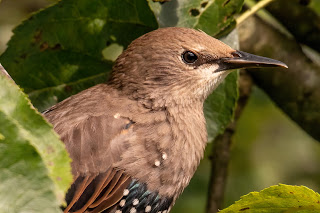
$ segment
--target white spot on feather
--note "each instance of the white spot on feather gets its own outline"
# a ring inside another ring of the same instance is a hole
[[[167,159],[167,155],[164,151],[164,153],[162,153],[162,159],[165,160]]]
[[[156,160],[154,164],[157,168],[158,167],[160,166],[160,161],[158,160]]]
[[[139,200],[138,199],[134,199],[132,204],[134,205],[134,206],[139,204]]]
[[[147,207],[146,205],[145,211],[146,213],[151,211],[151,206],[149,204]]]
[[[130,213],[136,213],[137,212],[135,208],[131,208],[130,211]]]
[[[123,199],[122,199],[119,204],[121,208],[122,207],[125,205],[126,201]]]
[[[127,196],[129,194],[129,190],[127,189],[125,189],[123,193],[124,196]]]
[[[120,113],[116,113],[114,116],[115,120],[116,119],[120,118]]]

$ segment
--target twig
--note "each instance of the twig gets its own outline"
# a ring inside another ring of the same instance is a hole
[[[237,102],[237,104],[234,121],[230,123],[223,134],[218,136],[214,142],[212,151],[211,166],[211,171],[209,187],[208,196],[207,209],[207,213],[215,213],[219,211],[222,207],[224,196],[228,167],[230,155],[231,140],[235,130],[236,124],[247,102],[249,96],[251,92],[252,84],[252,79],[243,69],[240,73],[239,84],[240,96]]]
[[[241,23],[252,15],[256,13],[259,10],[263,8],[274,0],[263,0],[259,2],[249,9],[236,19],[237,24],[240,25]]]

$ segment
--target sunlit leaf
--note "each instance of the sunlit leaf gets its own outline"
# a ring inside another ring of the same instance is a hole
[[[3,75],[0,75],[0,212],[61,212],[59,207],[63,202],[64,196],[72,180],[70,162],[70,160],[62,142],[58,138],[57,134],[52,129],[52,128],[44,119],[33,107],[27,97],[13,82]]]
[[[237,212],[250,213],[292,213],[296,212],[303,213],[313,213],[320,212],[320,195],[308,188],[303,186],[293,186],[281,184],[276,186],[272,186],[263,190],[259,192],[253,192],[248,194],[244,196],[238,201],[234,204],[223,210],[219,212],[224,213],[233,213]]]

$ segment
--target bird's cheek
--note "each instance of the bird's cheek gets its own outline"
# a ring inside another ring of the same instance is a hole
[[[229,73],[230,73],[229,71],[223,72],[215,72],[211,70],[213,69],[207,70],[207,71],[203,73],[198,83],[198,88],[196,91],[196,95],[203,97],[204,99],[213,92],[228,74]]]
[[[220,67],[216,64],[211,64],[213,65],[209,65],[205,66],[205,65],[199,67],[198,70],[198,74],[201,76],[199,76],[202,81],[211,81],[218,77],[221,74],[214,72]]]
[[[228,74],[232,72],[232,70],[225,70],[227,71],[217,72],[216,72],[212,74],[214,81],[217,87],[222,81],[223,81]]]

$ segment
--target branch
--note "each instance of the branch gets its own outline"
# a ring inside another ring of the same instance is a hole
[[[235,114],[235,120],[229,124],[224,133],[216,138],[212,149],[211,166],[211,170],[209,186],[207,206],[207,213],[215,213],[222,208],[226,182],[227,176],[228,166],[230,158],[230,153],[231,141],[233,134],[235,130],[236,123],[242,112],[247,102],[249,96],[251,92],[252,84],[252,80],[250,76],[243,70],[241,70],[239,80],[239,85],[240,95],[238,100],[236,109]]]
[[[237,24],[239,25],[245,20],[256,13],[258,11],[263,8],[274,0],[263,0],[259,2],[252,7],[250,8],[240,16],[236,19]]]
[[[303,4],[301,0],[277,0],[267,6],[267,10],[283,24],[294,36],[298,42],[305,44],[311,47],[320,52],[320,16],[314,11],[310,8]]]
[[[259,18],[253,17],[244,22],[238,29],[239,33],[241,49],[248,52],[273,58],[283,61],[289,66],[289,70],[277,69],[272,70],[268,69],[261,69],[257,71],[250,70],[256,84],[263,89],[278,106],[291,118],[296,122],[308,133],[317,140],[320,140],[320,131],[317,129],[320,124],[320,67],[313,63],[305,56],[300,47],[294,40],[289,39]]]

